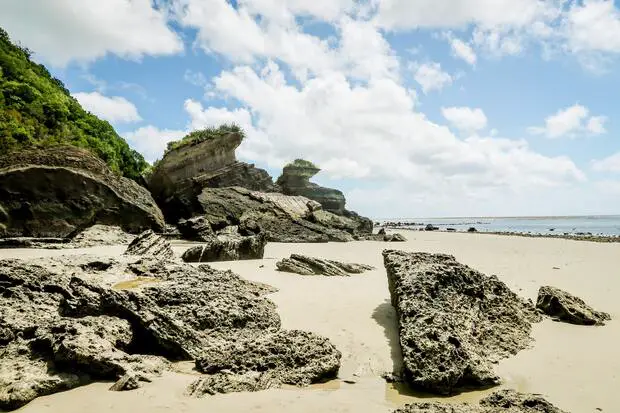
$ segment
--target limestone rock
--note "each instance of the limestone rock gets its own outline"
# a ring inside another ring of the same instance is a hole
[[[32,149],[0,157],[0,208],[4,211],[1,218],[3,237],[66,237],[95,224],[116,225],[131,233],[136,233],[148,229],[162,230],[164,223],[162,214],[148,191],[133,181],[113,174],[102,161],[83,149],[73,147],[62,146],[43,149]]]
[[[359,274],[375,268],[368,265],[362,264],[345,263],[337,261],[312,257],[296,254],[292,254],[289,258],[285,258],[275,264],[279,271],[288,272],[304,275],[346,276],[353,274]]]
[[[127,233],[117,226],[110,226],[97,224],[85,229],[74,236],[71,241],[71,246],[80,248],[87,247],[109,245],[113,245],[130,244],[136,236]]]
[[[203,357],[196,360],[196,368],[200,371],[213,376],[191,386],[190,392],[196,395],[203,393],[213,394],[218,392],[239,391],[255,391],[286,384],[304,386],[336,377],[339,369],[341,354],[327,339],[312,333],[295,330],[281,330],[252,339],[234,342],[229,341],[205,348]]]
[[[544,313],[561,321],[573,324],[584,325],[604,325],[606,321],[611,319],[610,315],[604,312],[596,311],[579,298],[557,288],[550,286],[543,286],[539,289],[537,301],[537,308],[541,309]]]
[[[188,262],[203,262],[226,261],[255,259],[259,259],[263,258],[266,241],[264,233],[258,235],[243,237],[231,237],[227,238],[223,237],[213,238],[203,245],[192,247],[185,251],[182,257],[183,261]]]
[[[215,236],[213,229],[207,219],[203,216],[199,216],[188,219],[180,219],[177,226],[181,234],[182,238],[191,241],[196,241],[200,242],[212,240]]]
[[[170,243],[164,238],[156,234],[152,230],[147,230],[136,237],[129,245],[124,254],[129,255],[154,256],[163,259],[170,259],[175,256]]]
[[[464,386],[481,387],[499,383],[499,377],[494,373],[492,364],[527,347],[530,342],[531,323],[541,321],[532,303],[520,298],[495,276],[488,276],[457,262],[453,256],[443,254],[413,253],[385,249],[383,253],[392,303],[398,314],[400,343],[403,355],[405,380],[414,387],[438,394],[451,394],[454,390]]]
[[[394,413],[567,413],[562,410],[554,406],[539,395],[519,393],[513,390],[501,390],[493,393],[489,396],[481,400],[479,404],[461,404],[437,402],[422,402],[410,404],[394,411]]]

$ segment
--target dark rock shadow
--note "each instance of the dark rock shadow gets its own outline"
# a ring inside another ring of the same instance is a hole
[[[372,314],[372,318],[381,326],[383,327],[385,336],[388,340],[390,346],[393,365],[392,373],[400,374],[403,367],[403,359],[400,344],[396,310],[386,298],[385,302],[376,307]]]

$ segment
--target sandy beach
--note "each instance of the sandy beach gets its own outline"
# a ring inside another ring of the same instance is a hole
[[[274,412],[285,411],[308,412],[389,412],[406,403],[428,397],[384,382],[380,374],[399,368],[400,358],[395,313],[389,302],[389,295],[381,251],[386,248],[454,254],[458,260],[487,274],[495,274],[523,297],[535,299],[539,285],[553,285],[575,294],[597,309],[611,314],[612,320],[603,327],[575,326],[546,320],[534,327],[532,347],[498,364],[497,371],[507,387],[526,392],[539,393],[560,408],[572,413],[615,412],[620,408],[620,360],[616,346],[620,339],[620,281],[618,267],[620,244],[605,244],[554,239],[513,237],[476,234],[401,231],[408,239],[406,243],[362,242],[311,244],[290,244],[268,243],[263,260],[213,263],[214,268],[230,269],[247,279],[267,283],[278,288],[278,292],[269,296],[277,305],[283,328],[308,330],[328,337],[343,354],[339,380],[305,389],[289,388],[251,393],[236,393],[196,399],[183,395],[185,388],[195,377],[191,362],[177,365],[178,373],[169,373],[140,389],[129,392],[107,392],[110,383],[97,383],[65,392],[39,398],[17,411],[30,413],[127,412],[137,413],[176,412]],[[375,270],[348,278],[307,277],[275,271],[275,261],[294,253],[373,265]],[[124,246],[113,246],[71,250],[46,250],[28,249],[0,250],[0,258],[26,257],[84,253],[112,256],[122,253]],[[454,401],[476,401],[491,391],[463,393],[443,400]],[[176,242],[173,247],[178,255],[192,244]]]

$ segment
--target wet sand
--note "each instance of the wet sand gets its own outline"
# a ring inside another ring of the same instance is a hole
[[[277,304],[283,328],[309,330],[328,337],[343,354],[339,380],[305,389],[290,388],[212,396],[201,399],[189,398],[183,394],[186,386],[196,377],[189,362],[178,365],[178,372],[171,372],[138,390],[127,392],[107,392],[110,383],[96,383],[66,392],[39,398],[17,411],[35,413],[130,412],[134,413],[181,412],[275,412],[284,411],[307,412],[389,412],[405,403],[428,398],[399,386],[387,384],[379,375],[399,367],[400,356],[394,311],[390,304],[381,251],[385,248],[454,254],[458,260],[488,274],[495,274],[523,297],[535,299],[539,285],[550,284],[574,293],[599,310],[609,312],[614,319],[603,327],[572,326],[547,320],[535,326],[533,334],[535,341],[530,349],[500,363],[496,368],[508,388],[545,395],[549,401],[569,412],[620,412],[620,356],[617,349],[620,341],[620,244],[606,244],[555,239],[514,237],[474,234],[400,231],[410,239],[405,243],[358,242],[342,244],[268,244],[263,260],[214,263],[215,268],[233,270],[248,279],[268,283],[280,289],[269,297]],[[298,253],[373,265],[375,270],[348,278],[308,277],[276,272],[275,261],[291,253]],[[0,250],[0,258],[85,253],[112,256],[122,253],[125,247],[100,247],[77,250]],[[444,400],[449,401],[476,401],[493,390],[464,393]],[[191,244],[175,244],[175,250],[180,253]]]

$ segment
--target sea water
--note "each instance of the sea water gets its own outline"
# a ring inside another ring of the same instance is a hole
[[[467,231],[470,227],[474,227],[481,232],[509,232],[539,234],[587,234],[613,236],[620,236],[620,215],[607,215],[602,216],[534,217],[474,217],[452,218],[401,218],[377,220],[381,222],[401,223],[414,229],[431,224],[443,230],[450,228],[460,231]]]

